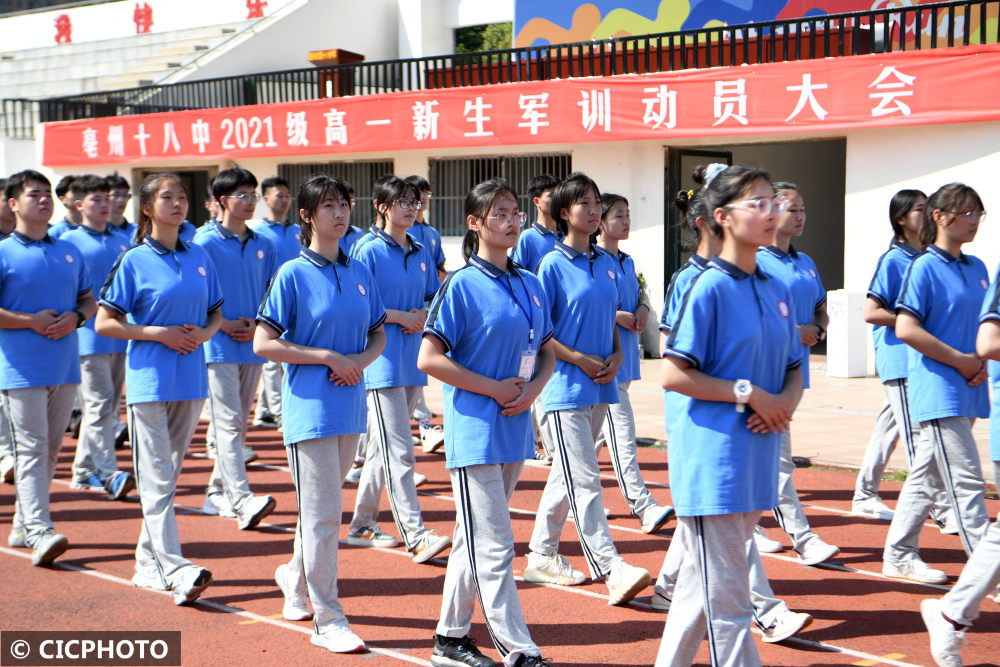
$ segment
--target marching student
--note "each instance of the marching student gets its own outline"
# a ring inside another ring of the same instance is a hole
[[[506,256],[517,240],[524,214],[518,212],[516,193],[500,178],[478,184],[467,196],[465,206],[467,229],[462,250],[468,264],[448,278],[431,305],[417,366],[444,383],[447,465],[457,503],[454,539],[445,577],[441,613],[430,663],[437,666],[464,665],[487,667],[498,663],[484,657],[469,636],[477,595],[492,639],[505,665],[528,666],[543,665],[538,647],[532,640],[523,617],[513,573],[514,538],[508,505],[525,460],[535,456],[529,408],[554,370],[555,358],[551,343],[552,329],[542,284],[532,273],[518,267]]]
[[[288,221],[288,212],[292,205],[292,194],[287,181],[279,176],[271,176],[261,181],[260,190],[268,214],[258,221],[251,222],[250,227],[255,233],[271,242],[277,254],[277,266],[297,257],[302,249],[301,228],[296,224]],[[262,428],[277,428],[281,426],[281,363],[269,359],[264,364],[260,377],[260,389],[257,393],[257,406],[254,410],[253,425]]]
[[[378,189],[377,208],[384,221],[384,229],[374,228],[355,246],[354,259],[371,270],[386,310],[386,345],[381,355],[364,372],[368,404],[367,450],[359,482],[354,513],[346,542],[354,546],[391,547],[398,543],[395,538],[382,532],[376,523],[382,489],[386,489],[395,523],[405,546],[417,563],[425,563],[450,545],[450,539],[424,527],[414,479],[414,458],[410,421],[420,388],[428,383],[426,376],[416,365],[421,335],[427,315],[426,302],[433,297],[440,285],[429,250],[414,241],[408,232],[421,205],[416,187],[398,178],[392,178]]]
[[[255,353],[286,364],[282,385],[283,437],[296,491],[298,514],[292,560],[277,567],[274,578],[284,597],[283,617],[290,620],[310,619],[309,601],[315,613],[311,643],[337,653],[364,651],[365,643],[351,631],[338,598],[337,573],[338,541],[342,512],[342,482],[356,449],[358,434],[364,431],[366,410],[363,370],[377,358],[386,343],[383,328],[386,314],[370,270],[340,252],[339,242],[349,226],[350,198],[342,183],[326,175],[316,175],[303,182],[297,193],[303,245],[298,257],[283,264],[274,277],[258,313],[253,345]]]
[[[109,227],[114,231],[123,235],[129,239],[133,239],[137,225],[128,221],[125,217],[125,212],[131,196],[129,183],[116,171],[106,178],[110,190],[111,212]]]
[[[766,171],[735,165],[707,180],[703,193],[708,226],[723,235],[722,251],[692,283],[666,341],[661,381],[664,389],[682,395],[677,416],[666,420],[673,433],[668,445],[672,495],[679,521],[673,537],[683,545],[680,572],[656,662],[659,666],[691,664],[707,630],[712,664],[761,664],[750,631],[753,610],[750,587],[751,537],[761,511],[776,504],[781,432],[787,427],[801,393],[802,348],[791,311],[791,290],[759,269],[757,247],[771,241],[776,226],[774,192]],[[731,324],[738,313],[739,327]]]
[[[55,189],[55,195],[66,210],[64,218],[58,222],[50,226],[48,231],[51,238],[58,238],[63,234],[80,225],[82,220],[80,212],[74,205],[74,196],[72,190],[73,183],[81,177],[77,175],[67,175],[60,180]]]
[[[68,549],[67,537],[55,532],[49,510],[50,490],[62,437],[68,423],[80,377],[80,366],[76,331],[97,309],[82,258],[75,245],[48,236],[47,229],[54,208],[50,182],[37,171],[25,170],[8,177],[4,194],[16,220],[12,234],[0,242],[0,398],[11,440],[14,467],[15,503],[9,545],[32,548],[32,565],[47,565]]]
[[[809,348],[823,340],[829,319],[826,312],[826,294],[814,262],[807,254],[796,251],[790,240],[803,234],[806,215],[805,204],[797,185],[778,181],[774,186],[778,203],[774,241],[759,250],[758,262],[761,269],[787,286],[792,292],[792,309],[805,355],[801,369],[803,390],[809,388]],[[792,478],[796,466],[792,460],[790,430],[786,429],[781,432],[781,467],[779,473],[779,502],[772,510],[779,525],[793,541],[793,547],[803,564],[812,566],[830,560],[839,553],[839,548],[823,541],[811,528],[802,507]]]
[[[621,344],[614,320],[619,301],[614,259],[592,246],[590,237],[599,227],[601,212],[600,192],[593,180],[576,171],[555,189],[551,204],[563,242],[556,242],[554,250],[544,257],[537,270],[546,293],[554,328],[553,345],[557,361],[554,373],[541,394],[543,409],[548,413],[544,426],[555,446],[552,467],[541,498],[530,543],[524,575],[525,581],[578,586],[586,577],[558,553],[561,532],[568,513],[572,513],[592,579],[604,578],[609,591],[609,605],[625,604],[650,583],[650,575],[646,570],[627,564],[614,547],[604,507],[595,444],[607,403],[618,402],[616,379],[622,360]]]
[[[541,174],[533,177],[529,182],[529,193],[535,208],[535,220],[523,230],[512,253],[512,259],[521,266],[535,273],[542,258],[552,250],[558,238],[556,219],[551,208],[552,195],[561,181],[551,174]]]
[[[616,378],[619,402],[608,405],[603,424],[603,440],[607,443],[619,487],[633,515],[639,519],[642,531],[648,534],[660,530],[672,517],[675,511],[669,505],[659,506],[646,486],[638,464],[634,416],[628,394],[630,383],[640,379],[639,364],[640,333],[645,329],[650,310],[645,294],[641,290],[633,259],[619,248],[619,242],[628,239],[631,225],[628,201],[621,195],[605,193],[601,197],[602,215],[598,232],[599,248],[612,258],[617,276],[616,283],[621,304],[615,315],[616,329],[621,342],[623,361]]]
[[[361,237],[365,235],[365,231],[359,227],[351,224],[347,232],[341,240],[340,245],[341,251],[347,253],[349,257],[353,251],[354,245]],[[341,179],[341,182],[350,194],[350,203],[353,214],[355,203],[354,187],[348,182]]]
[[[102,290],[95,328],[99,335],[128,340],[126,386],[130,435],[137,489],[144,518],[137,546],[133,585],[172,592],[175,605],[192,603],[211,582],[211,572],[188,561],[182,554],[173,503],[183,457],[192,439],[207,392],[207,371],[201,346],[217,332],[221,322],[222,295],[214,263],[202,247],[186,244],[177,237],[188,210],[188,193],[177,176],[161,173],[146,177],[139,191],[140,212],[136,234],[137,245],[120,256]]]
[[[889,577],[939,584],[948,580],[944,572],[931,567],[920,558],[918,544],[920,531],[942,483],[952,510],[952,517],[966,553],[971,555],[988,528],[989,519],[985,505],[985,489],[976,443],[972,433],[972,421],[989,415],[986,363],[976,352],[977,320],[989,286],[987,269],[980,259],[962,253],[963,244],[973,241],[985,214],[981,198],[971,187],[953,182],[937,190],[926,203],[921,239],[928,244],[924,253],[912,262],[896,304],[896,336],[911,347],[907,380],[907,394],[913,421],[919,423],[920,437],[916,438],[910,472],[900,493],[883,554],[883,574]]]
[[[278,266],[275,248],[271,241],[256,233],[245,224],[252,217],[257,201],[255,176],[244,168],[234,167],[220,172],[213,181],[213,195],[220,204],[223,219],[206,223],[195,236],[194,244],[203,248],[217,267],[225,267],[218,275],[224,299],[221,308],[221,324],[219,330],[204,346],[208,377],[210,432],[216,455],[215,463],[206,492],[204,511],[236,519],[241,530],[252,528],[273,511],[276,502],[271,495],[255,496],[250,489],[246,468],[245,442],[250,408],[260,378],[263,361],[252,349],[256,312],[265,294],[267,285]]]
[[[79,395],[82,411],[80,429],[72,471],[73,488],[103,491],[113,500],[124,500],[135,484],[132,473],[118,470],[115,448],[127,342],[95,334],[93,321],[89,321],[79,331],[79,346],[81,377]],[[109,225],[111,213],[110,188],[107,179],[91,174],[79,178],[74,184],[81,196],[74,203],[82,214],[82,222],[78,227],[63,234],[62,239],[76,246],[82,256],[91,290],[100,290],[117,259],[130,245],[125,236],[112,230]]]
[[[13,483],[14,465],[12,446],[9,434],[9,428],[4,410],[0,409],[0,483]],[[14,230],[16,220],[10,208],[6,197],[2,197],[0,204],[0,241],[8,237]],[[7,179],[0,178],[0,194],[5,190]]]

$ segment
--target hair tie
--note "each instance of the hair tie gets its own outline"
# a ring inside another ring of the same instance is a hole
[[[705,182],[704,186],[708,187],[713,180],[722,172],[729,168],[729,165],[718,163],[712,163],[705,169]]]
[[[694,198],[693,197],[694,193],[694,189],[690,189],[687,191],[687,195],[688,199]]]

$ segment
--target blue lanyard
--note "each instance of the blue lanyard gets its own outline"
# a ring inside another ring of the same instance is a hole
[[[510,277],[508,273],[503,280],[497,279],[503,287],[510,295],[526,318],[529,324],[529,344],[533,343],[534,336],[533,319],[533,315],[530,303],[530,298],[522,279],[520,280],[528,307],[527,310],[521,302],[517,300],[510,283]]]

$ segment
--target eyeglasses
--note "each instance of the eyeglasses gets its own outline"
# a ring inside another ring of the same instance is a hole
[[[525,212],[517,212],[513,213],[500,213],[490,216],[489,219],[494,220],[502,224],[507,224],[513,222],[519,225],[523,224],[527,217]]]
[[[777,211],[780,213],[791,213],[795,215],[801,214],[805,216],[806,210],[805,204],[795,207],[790,200],[785,198],[779,198],[776,200],[777,204]]]
[[[723,207],[726,209],[731,209],[739,206],[743,206],[760,215],[769,216],[776,206],[780,209],[781,205],[780,200],[776,202],[776,200],[769,198],[756,198],[754,199],[747,199],[734,202]]]
[[[952,211],[947,212],[958,217],[963,217],[969,220],[969,221],[979,223],[987,216],[985,211],[968,211],[964,212]]]
[[[398,199],[395,203],[399,205],[401,209],[406,210],[412,209],[415,210],[419,210],[423,208],[423,204],[419,201],[410,200],[402,199]]]
[[[227,195],[228,198],[235,198],[240,200],[245,203],[256,203],[260,197],[258,194],[254,193],[239,193],[241,194]]]

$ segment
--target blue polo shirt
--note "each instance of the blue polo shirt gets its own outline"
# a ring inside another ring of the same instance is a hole
[[[201,227],[195,237],[194,244],[203,247],[218,269],[219,282],[224,296],[222,315],[225,319],[234,320],[240,317],[255,318],[268,284],[278,267],[276,252],[273,243],[249,228],[245,243],[215,220]],[[262,364],[265,360],[253,353],[252,341],[238,342],[220,329],[204,346],[206,363]]]
[[[896,305],[897,312],[904,311],[918,318],[923,329],[959,352],[974,353],[979,319],[985,296],[989,289],[988,273],[982,260],[963,253],[957,259],[935,245],[929,245],[924,254],[912,262]],[[908,392],[910,409],[914,420],[920,422],[949,417],[963,416],[973,418],[987,417],[989,413],[988,389],[986,383],[970,388],[965,378],[954,368],[925,356],[910,348],[908,355]]]
[[[673,274],[666,293],[659,326],[659,330],[665,333],[669,333],[673,326],[683,300],[689,289],[692,282],[707,268],[709,260],[693,253],[686,263]]]
[[[33,313],[47,309],[62,313],[75,310],[79,299],[91,290],[82,256],[73,244],[47,236],[37,242],[15,230],[10,236],[0,242],[0,308],[16,312]],[[30,329],[0,329],[0,390],[80,383],[80,373],[77,331],[57,340],[51,340]]]
[[[552,251],[543,258],[537,272],[547,296],[554,328],[554,336],[557,341],[580,352],[606,358],[614,351],[613,340],[615,314],[620,304],[617,283],[616,262],[608,255],[599,251],[592,244],[589,257],[558,241]],[[557,359],[555,370],[541,395],[543,408],[546,412],[618,402],[617,383],[598,384],[576,365]]]
[[[425,307],[441,285],[430,252],[408,235],[409,247],[406,251],[383,230],[373,227],[368,234],[355,246],[354,257],[371,271],[385,308],[405,311]],[[404,334],[400,325],[387,323],[385,329],[387,342],[382,355],[364,371],[367,390],[404,386],[423,386],[427,384],[427,376],[417,369],[416,363],[421,337],[421,332]]]
[[[66,233],[79,227],[79,225],[73,223],[67,218],[65,217],[57,223],[50,225],[48,231],[48,235],[54,239],[58,239]]]
[[[353,256],[353,251],[357,243],[362,237],[366,236],[365,232],[360,228],[353,225],[350,225],[344,237],[341,238],[339,242],[339,248],[341,253],[345,253],[349,256]]]
[[[127,322],[141,325],[162,326],[190,324],[204,327],[209,312],[222,306],[223,298],[215,265],[202,247],[179,242],[171,251],[149,236],[141,244],[128,250],[119,258],[102,291],[99,304],[127,316]],[[207,374],[204,354],[200,349],[186,354],[181,354],[156,341],[129,340],[128,345],[126,371],[126,399],[128,404],[203,399],[207,397]]]
[[[117,259],[129,246],[126,237],[108,227],[102,233],[84,225],[80,226],[62,235],[62,240],[73,244],[80,252],[86,268],[87,280],[95,294],[99,293]],[[79,329],[79,356],[96,354],[126,353],[127,341],[98,335],[94,329],[94,318],[89,318],[84,327]]]
[[[556,233],[549,230],[543,225],[536,221],[521,232],[517,243],[512,254],[512,259],[520,266],[537,274],[540,263],[544,256],[551,252],[559,238]]]
[[[880,257],[866,296],[875,300],[884,308],[895,311],[895,305],[909,266],[922,252],[900,241],[894,241],[887,252]],[[907,372],[909,347],[896,336],[894,327],[877,325],[872,328],[877,372],[882,382],[907,378]]]
[[[667,342],[665,353],[684,360],[707,375],[728,380],[746,379],[772,394],[781,392],[788,371],[801,365],[804,356],[791,307],[791,291],[784,283],[771,277],[759,267],[753,276],[715,256],[707,269],[695,278]],[[751,411],[737,412],[732,402],[698,400],[678,394],[680,409],[668,441],[671,493],[677,513],[682,516],[714,515],[766,510],[778,503],[777,485],[781,434],[756,434],[745,428]]]
[[[989,374],[993,389],[992,395],[993,399],[991,407],[989,427],[990,431],[990,445],[991,461],[1000,461],[1000,363],[991,359],[988,363]],[[1000,293],[997,289],[1000,273],[994,279],[984,299],[980,316],[980,324],[989,320],[993,320],[1000,325]]]
[[[449,275],[433,302],[424,333],[442,340],[447,353],[456,363],[484,376],[498,380],[517,376],[523,351],[531,349],[537,351],[553,334],[544,292],[538,278],[526,270],[518,269],[511,259],[503,270],[474,255],[466,266]],[[534,458],[534,439],[530,410],[515,416],[502,416],[501,407],[492,397],[458,388],[445,383],[443,387],[445,411],[444,416],[445,450],[448,469],[473,465],[510,463]]]
[[[301,240],[301,229],[299,224],[283,224],[265,217],[260,220],[251,221],[248,225],[255,233],[271,242],[276,252],[277,263],[279,266],[285,262],[298,257],[302,247]],[[214,221],[209,221],[204,227],[210,226]]]
[[[2,232],[0,232],[0,240],[2,240],[8,238],[9,234],[6,234]]]
[[[276,274],[260,307],[257,319],[279,332],[282,339],[305,346],[333,350],[341,354],[357,354],[365,349],[369,334],[384,323],[385,311],[372,275],[365,266],[340,253],[337,262],[332,262],[308,248],[302,248],[298,257],[283,264]],[[353,386],[338,386],[330,381],[330,368],[321,364],[285,364],[282,388],[283,438],[286,445],[319,438],[365,432],[367,415],[364,380]]]
[[[813,324],[815,310],[826,302],[826,292],[813,261],[808,255],[798,252],[790,245],[787,253],[774,246],[759,248],[757,256],[758,264],[765,272],[786,284],[791,291],[793,312],[797,325]],[[808,355],[802,365],[803,389],[810,387]],[[809,354],[809,347],[803,345],[806,355]]]
[[[136,223],[129,222],[126,220],[119,226],[109,224],[108,227],[114,232],[125,236],[130,246],[135,244],[134,243],[135,234],[138,226]]]
[[[409,230],[409,234],[419,243],[429,250],[431,254],[436,268],[444,265],[446,260],[442,246],[440,233],[434,227],[427,223],[423,222],[415,222]]]
[[[634,313],[638,307],[640,295],[638,279],[634,261],[631,256],[619,250],[616,257],[598,247],[598,251],[607,255],[611,258],[615,268],[619,302],[621,306],[617,309]],[[639,347],[640,339],[639,333],[622,327],[616,324],[616,328],[619,334],[623,355],[623,361],[616,379],[616,383],[625,383],[640,379]]]

